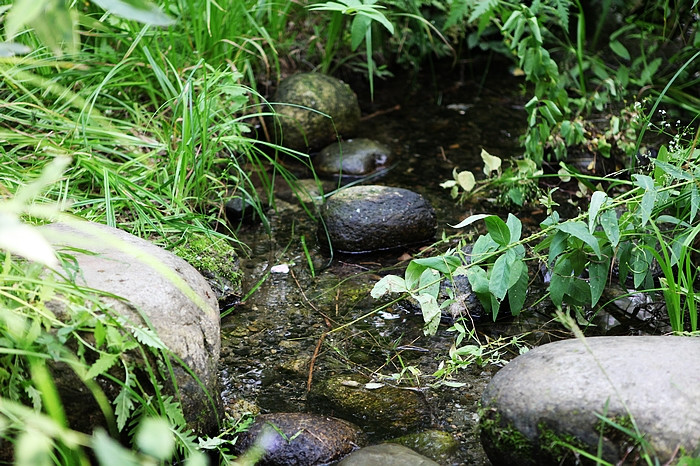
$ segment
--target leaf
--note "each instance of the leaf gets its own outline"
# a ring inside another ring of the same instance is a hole
[[[91,380],[96,377],[105,373],[110,369],[119,358],[119,354],[105,353],[101,353],[100,357],[92,364],[87,372],[83,378],[85,380]]]
[[[502,162],[500,158],[492,155],[482,148],[481,153],[481,157],[484,163],[484,175],[489,176],[491,172],[499,172]]]
[[[62,2],[52,2],[50,7],[46,8],[42,14],[34,20],[31,24],[37,36],[55,55],[61,56],[64,48],[70,53],[75,53],[79,48],[79,40],[74,19],[66,3]]]
[[[480,267],[476,266],[472,266],[466,270],[466,274],[472,289],[475,293],[480,294],[489,293],[489,280],[487,277],[486,271]]]
[[[629,52],[625,46],[621,42],[614,40],[609,43],[610,48],[613,52],[622,58],[626,60],[630,60],[630,56]]]
[[[427,267],[420,264],[415,260],[412,260],[407,267],[405,273],[405,286],[408,290],[412,290],[416,289],[420,280],[421,276]]]
[[[573,275],[572,277],[573,268],[567,256],[560,256],[554,267],[549,286],[550,298],[555,306],[560,307],[563,301],[564,296],[571,286],[573,281]]]
[[[446,275],[453,273],[461,264],[461,260],[459,257],[450,255],[443,255],[434,257],[417,259],[412,260],[412,262],[422,266],[437,270]]]
[[[388,293],[403,293],[408,292],[406,285],[406,283],[403,278],[393,275],[387,275],[378,281],[374,286],[370,294],[375,300]]]
[[[589,266],[589,279],[591,299],[591,306],[595,306],[601,297],[607,282],[608,274],[609,261],[605,261],[603,262],[591,262]]]
[[[596,220],[601,207],[603,206],[607,199],[607,195],[601,191],[595,191],[591,197],[588,214],[589,228],[589,232],[591,233],[595,232]]]
[[[480,0],[482,1],[475,2],[475,6],[468,20],[469,23],[472,23],[484,15],[490,14],[493,9],[498,5],[498,0]]]
[[[102,429],[98,428],[91,438],[91,446],[94,453],[100,466],[120,465],[121,466],[138,466],[142,464],[135,453],[124,447],[117,441],[113,439]]]
[[[135,438],[136,444],[140,451],[160,461],[166,461],[170,459],[175,449],[175,439],[168,423],[165,419],[161,418],[146,417],[140,423]]]
[[[620,239],[620,235],[618,219],[617,214],[613,209],[609,209],[600,213],[600,223],[609,241],[613,248],[617,247]]]
[[[477,214],[467,217],[467,218],[456,225],[449,225],[453,228],[463,228],[477,221],[481,220],[490,216],[492,214]]]
[[[503,300],[507,292],[510,278],[510,271],[511,263],[506,254],[503,254],[495,261],[489,277],[489,291],[497,298],[499,302]]]
[[[371,26],[371,20],[368,16],[358,15],[353,18],[351,26],[351,47],[352,51],[358,50],[357,49],[364,39],[367,31]]]
[[[425,269],[420,278],[419,287],[419,294],[428,294],[432,296],[437,299],[439,293],[440,287],[441,275],[437,270],[433,269]]]
[[[517,316],[523,308],[527,295],[527,290],[529,282],[529,278],[527,268],[523,262],[519,262],[523,264],[520,275],[517,280],[508,290],[508,300],[512,316]],[[510,270],[516,270],[518,267],[514,267]]]
[[[558,229],[575,237],[583,241],[590,246],[600,259],[602,255],[598,241],[588,230],[587,226],[582,221],[568,221],[559,225]]]
[[[167,349],[167,347],[162,341],[158,335],[153,330],[146,328],[136,326],[132,326],[130,329],[135,338],[142,344],[149,347],[162,350]]]
[[[17,216],[9,213],[0,212],[0,248],[21,256],[31,261],[34,261],[50,267],[56,267],[58,263],[54,250],[50,244],[39,232],[35,227],[22,223]]]
[[[13,42],[0,42],[0,57],[11,57],[17,55],[22,55],[31,52],[31,48],[19,43]]]
[[[476,183],[474,175],[471,171],[462,171],[457,174],[457,181],[462,188],[466,192],[470,192],[474,187]]]
[[[548,262],[551,266],[559,255],[563,253],[567,246],[569,235],[562,231],[557,231],[552,238],[549,248],[549,253]]]
[[[642,227],[650,220],[657,195],[657,192],[655,188],[653,179],[646,175],[634,174],[633,176],[636,185],[645,190],[640,206],[641,212],[640,219],[640,227]]]
[[[470,255],[470,260],[475,261],[481,260],[483,255],[485,255],[497,250],[499,245],[492,238],[490,234],[479,236],[473,246]]]
[[[7,14],[5,21],[5,28],[6,40],[12,40],[25,26],[29,24],[41,15],[45,8],[49,5],[51,0],[17,0]]]
[[[700,196],[697,187],[694,183],[691,188],[691,208],[690,217],[688,221],[691,222],[695,219],[700,205]]]
[[[134,404],[130,393],[130,389],[128,386],[124,386],[114,400],[115,412],[117,419],[117,426],[119,431],[121,432],[126,424],[130,413],[134,408]]]
[[[485,222],[487,229],[493,240],[497,243],[502,246],[507,246],[510,242],[510,231],[506,223],[499,217],[495,215],[492,215],[485,218]]]
[[[424,334],[428,336],[436,334],[441,315],[440,309],[435,298],[431,295],[427,294],[412,295],[419,302],[425,323],[424,330]]]
[[[169,26],[175,23],[175,20],[161,11],[156,5],[146,0],[91,0],[97,5],[107,11],[119,17],[154,26]]]
[[[510,234],[510,242],[515,242],[519,241],[521,236],[522,230],[522,224],[518,218],[513,215],[514,214],[509,213],[506,222],[506,226],[507,224]]]

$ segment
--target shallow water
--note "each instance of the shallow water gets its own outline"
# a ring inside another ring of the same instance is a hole
[[[297,202],[281,190],[276,212],[270,215],[271,236],[261,227],[245,227],[239,231],[239,239],[250,246],[249,254],[240,261],[246,277],[243,291],[258,289],[222,321],[222,377],[225,400],[231,405],[236,399],[256,403],[263,412],[312,411],[334,414],[333,407],[307,403],[307,388],[335,374],[362,374],[384,384],[399,384],[386,377],[402,373],[401,385],[419,390],[428,408],[424,427],[449,431],[461,445],[454,453],[438,458],[441,464],[489,465],[476,431],[478,404],[482,391],[502,363],[475,364],[454,374],[453,381],[466,384],[459,388],[426,386],[430,376],[447,356],[456,334],[447,330],[450,324],[444,321],[435,337],[424,337],[421,316],[397,304],[373,313],[384,301],[373,300],[368,293],[380,276],[390,271],[401,274],[407,258],[419,252],[416,247],[376,255],[332,257],[319,246],[316,223],[306,215]],[[371,183],[409,188],[425,196],[438,211],[439,237],[457,232],[448,226],[475,212],[497,212],[497,207],[487,204],[458,206],[438,184],[452,177],[453,168],[481,171],[481,149],[505,159],[521,154],[517,138],[524,128],[526,115],[518,89],[522,81],[503,72],[499,79],[489,79],[483,90],[474,82],[461,80],[458,72],[449,75],[438,91],[430,83],[415,87],[399,82],[378,84],[375,101],[363,103],[363,120],[358,136],[375,139],[392,147],[397,162],[387,174]],[[477,324],[479,342],[483,343],[526,333],[523,346],[532,346],[567,336],[545,310],[534,308],[517,319]],[[364,426],[372,443],[394,437],[396,432],[383,432],[381,428]],[[505,361],[517,355],[517,346],[501,348],[498,359]],[[514,214],[533,226],[533,207]],[[300,239],[302,235],[308,248],[315,273],[313,277]],[[616,319],[601,326],[600,333],[606,333],[608,325],[615,327]],[[333,180],[323,184],[326,192],[335,188]],[[447,241],[438,248],[456,247],[456,243]]]

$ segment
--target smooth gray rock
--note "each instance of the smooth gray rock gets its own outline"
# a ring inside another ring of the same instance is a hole
[[[403,246],[422,243],[433,239],[437,229],[436,215],[432,207],[421,195],[407,189],[381,186],[369,185],[346,188],[329,197],[320,210],[324,221],[320,228],[326,227],[333,247],[337,251],[347,253],[360,253],[399,248]],[[325,238],[325,232],[319,231],[319,238]]]
[[[373,140],[365,138],[356,138],[334,143],[325,147],[313,160],[314,168],[319,175],[328,176],[359,177],[371,174],[385,167],[391,162],[392,156],[391,150],[388,146]]]
[[[426,457],[421,455],[402,445],[390,443],[384,443],[363,448],[354,452],[340,462],[337,466],[437,466],[438,463]]]
[[[145,326],[139,312],[145,315],[164,344],[189,367],[204,385],[214,400],[218,400],[218,364],[220,349],[220,329],[218,304],[214,293],[204,278],[188,263],[171,253],[131,234],[100,224],[86,222],[77,227],[56,223],[40,227],[43,234],[58,248],[66,246],[89,251],[93,254],[86,254],[73,250],[68,252],[76,258],[80,271],[75,276],[76,283],[115,295],[125,299],[100,296],[101,302],[118,314],[141,326]],[[217,414],[198,382],[182,367],[173,361],[173,367],[179,389],[180,399],[188,425],[199,432],[209,432],[217,426]],[[80,381],[74,390],[67,386],[65,392],[74,395],[75,412],[67,408],[69,414],[80,416],[80,409],[90,409],[90,396],[85,394]],[[65,304],[58,299],[48,303],[59,317]],[[161,268],[173,276],[166,277],[156,268]],[[65,401],[71,406],[71,400]]]
[[[526,465],[575,464],[571,452],[556,441],[563,441],[594,454],[603,430],[603,459],[614,464],[624,458],[631,438],[599,420],[595,413],[602,414],[626,427],[631,427],[632,418],[662,464],[673,458],[678,449],[696,455],[700,447],[700,338],[665,336],[592,337],[582,341],[575,339],[546,344],[517,357],[498,372],[486,389],[481,400],[484,412],[480,421],[484,448],[494,465]],[[635,457],[633,453],[626,457],[628,461]]]
[[[346,421],[332,417],[301,413],[272,413],[257,416],[255,422],[248,431],[240,434],[235,447],[240,455],[253,447],[260,448],[265,452],[258,464],[262,465],[279,466],[293,465],[306,466],[326,464],[338,460],[358,448],[363,439],[362,435],[358,427]]]
[[[352,137],[360,120],[360,107],[356,96],[349,86],[336,78],[318,73],[299,73],[282,80],[273,98],[273,106],[282,135],[276,141],[288,148],[301,151],[319,149],[332,142],[344,137]]]

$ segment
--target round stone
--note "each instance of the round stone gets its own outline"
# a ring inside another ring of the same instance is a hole
[[[274,96],[273,108],[282,134],[276,139],[280,144],[288,148],[301,151],[318,149],[340,138],[352,136],[359,122],[360,110],[356,95],[348,85],[333,77],[318,73],[299,73],[282,80]]]
[[[433,239],[437,228],[436,215],[432,207],[421,195],[407,189],[381,186],[369,185],[346,188],[328,198],[321,210],[323,221],[319,228],[325,228],[334,250],[345,253],[360,253],[391,249],[422,243]],[[320,230],[319,237],[323,240],[326,236],[326,232]]]
[[[390,443],[386,443],[367,447],[355,451],[337,465],[340,466],[438,466],[438,463],[428,458],[423,456],[404,446]]]
[[[358,138],[334,143],[326,147],[317,155],[313,161],[314,168],[319,175],[328,176],[359,177],[371,174],[387,166],[391,160],[391,149],[384,144],[365,138]]]
[[[634,457],[635,452],[629,452],[627,447],[637,445],[636,440],[602,419],[600,415],[623,428],[639,431],[660,463],[670,461],[680,451],[690,454],[700,453],[700,342],[697,338],[674,336],[616,336],[566,340],[540,346],[514,359],[498,372],[487,387],[482,398],[483,414],[480,420],[483,446],[494,465],[527,465],[574,464],[575,460],[567,444],[595,455],[601,441],[604,461],[614,463]]]
[[[255,422],[248,431],[240,434],[235,447],[240,454],[254,446],[263,448],[265,453],[260,464],[273,466],[280,465],[319,465],[337,461],[356,449],[362,441],[362,435],[359,428],[346,421],[332,417],[301,413],[272,413],[257,416]]]

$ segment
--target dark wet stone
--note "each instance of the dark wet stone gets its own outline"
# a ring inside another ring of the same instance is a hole
[[[360,110],[356,95],[348,85],[335,78],[318,73],[298,73],[283,80],[275,93],[273,107],[277,115],[282,134],[278,139],[279,143],[288,148],[303,151],[310,149],[318,149],[340,138],[352,136],[359,122]]]
[[[583,342],[577,339],[555,342],[538,347],[516,358],[499,371],[487,387],[482,398],[483,414],[481,419],[482,443],[493,465],[525,465],[578,464],[569,449],[561,445],[562,441],[595,454],[602,434],[603,438],[603,459],[611,463],[634,460],[636,453],[626,451],[635,442],[622,432],[601,421],[596,412],[629,429],[633,421],[661,464],[675,457],[678,448],[689,454],[700,454],[700,338],[664,336],[626,337],[590,337]]]
[[[330,197],[322,207],[321,212],[324,221],[320,228],[326,227],[332,245],[335,250],[346,253],[361,253],[398,248],[403,246],[422,243],[433,239],[437,228],[436,215],[431,205],[420,195],[408,189],[371,185],[369,186],[355,186],[342,190]],[[318,235],[325,239],[325,234],[322,230]]]
[[[313,409],[351,420],[367,430],[395,435],[400,435],[424,426],[430,422],[430,416],[423,398],[416,391],[403,389],[386,385],[380,388],[369,389],[364,387],[370,381],[360,375],[339,375],[313,385],[309,398],[309,406]]]
[[[413,433],[391,440],[392,443],[398,443],[432,459],[441,463],[447,462],[447,457],[455,452],[459,446],[459,442],[448,432],[431,429],[420,432]]]
[[[358,427],[346,421],[332,417],[301,413],[274,413],[259,415],[248,431],[240,435],[236,444],[236,449],[239,454],[251,448],[256,443],[267,451],[258,465],[291,465],[308,466],[325,464],[339,460],[357,448],[362,441],[362,435]],[[283,432],[285,439],[278,431]]]
[[[409,448],[402,445],[388,443],[366,447],[356,451],[339,463],[338,466],[437,466],[438,463],[415,452]]]
[[[242,196],[234,196],[225,203],[225,213],[228,221],[234,228],[242,224],[251,224],[262,221],[258,211],[258,210],[252,201]]]
[[[391,149],[384,144],[365,138],[357,138],[334,143],[324,148],[313,160],[314,168],[319,175],[326,176],[337,175],[345,177],[359,177],[371,174],[387,166],[391,161]]]

